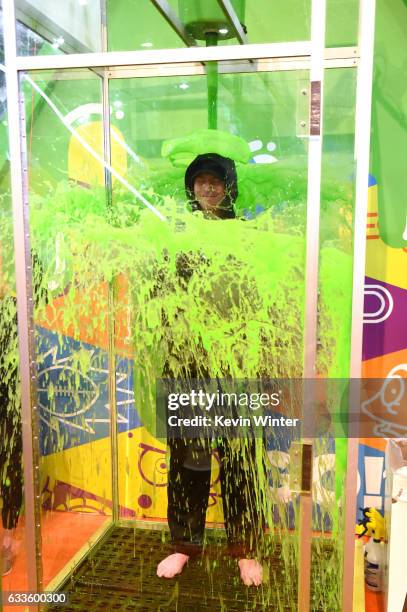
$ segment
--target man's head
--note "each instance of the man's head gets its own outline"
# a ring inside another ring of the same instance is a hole
[[[220,177],[208,172],[202,172],[194,178],[193,189],[195,199],[203,210],[209,212],[215,212],[222,204],[225,198],[226,192],[226,188],[225,181]]]
[[[201,210],[211,213],[220,218],[235,218],[235,213],[233,207],[233,203],[238,196],[236,167],[232,159],[226,158],[214,153],[199,155],[190,165],[186,170],[185,179],[185,186],[187,198],[191,203],[194,210]]]

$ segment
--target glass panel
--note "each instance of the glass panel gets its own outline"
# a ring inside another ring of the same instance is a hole
[[[358,0],[327,0],[326,8],[327,12],[326,31],[326,46],[330,47],[355,46],[357,43],[358,29],[359,4]]]
[[[117,166],[121,164],[135,189],[168,218],[167,224],[160,221],[139,197],[116,184],[112,197],[122,232],[126,227],[126,258],[131,253],[132,266],[118,284],[118,291],[127,286],[127,299],[119,301],[122,308],[117,343],[118,353],[134,359],[135,414],[128,416],[130,431],[119,434],[120,503],[123,515],[145,521],[166,521],[166,487],[177,476],[169,465],[168,449],[155,428],[154,395],[146,382],[160,378],[168,362],[165,350],[176,332],[178,348],[171,352],[172,365],[202,359],[201,337],[207,349],[205,360],[219,372],[232,371],[254,378],[260,354],[264,369],[270,377],[301,377],[302,367],[304,248],[307,184],[308,72],[251,72],[250,64],[219,64],[218,93],[214,94],[213,66],[207,66],[207,75],[141,78],[111,81],[110,90],[112,106],[119,109],[111,114],[113,127],[112,154]],[[346,378],[348,364],[352,258],[354,71],[344,70],[327,71],[321,215],[320,304],[318,375]],[[187,211],[184,178],[186,167],[197,154],[219,150],[218,132],[204,130],[216,122],[226,141],[233,134],[250,146],[249,159],[236,163],[239,193],[234,205],[236,214],[245,218],[245,224],[231,220],[216,224]],[[275,526],[274,544],[281,547],[285,567],[271,565],[280,588],[280,602],[269,592],[267,603],[281,610],[285,599],[296,601],[299,496],[294,474],[299,473],[286,431],[280,436],[267,440],[273,512],[269,525]],[[340,573],[331,571],[341,559],[335,484],[332,474],[335,464],[333,439],[316,438],[314,449],[324,476],[320,490],[314,482],[315,506],[312,609],[334,609],[341,597]],[[186,286],[177,289],[178,260],[186,254],[204,253],[212,267],[216,261],[229,272],[222,286],[226,296],[234,276],[252,284],[250,305],[243,299],[227,313],[214,309],[219,299],[213,284],[216,273],[203,271],[197,278],[193,270]],[[210,527],[224,520],[220,508],[219,456],[216,452],[212,463],[211,500],[206,516],[208,538],[214,537]],[[344,478],[342,460],[347,445],[337,441],[337,482]],[[251,341],[234,352],[233,345],[239,337],[239,325]],[[294,296],[289,278],[292,264],[298,269],[297,292]],[[263,312],[272,288],[280,288],[273,298],[272,317]],[[261,353],[263,342],[267,343],[272,360]],[[157,276],[166,284],[163,293],[156,288]],[[234,354],[243,355],[243,364],[236,366]],[[182,323],[173,317],[182,309]],[[298,315],[294,322],[290,315],[292,307]],[[284,580],[277,577],[282,568],[286,574]],[[260,327],[268,319],[270,327]],[[123,166],[123,148],[127,159]],[[193,357],[187,357],[192,346]]]
[[[84,1],[70,0],[63,3],[63,10],[50,0],[16,0],[16,18],[26,29],[17,28],[18,55],[25,55],[92,52],[102,51],[100,0],[88,0]],[[186,45],[149,0],[140,0],[136,3],[129,0],[107,0],[109,50],[132,50],[154,48],[180,48]],[[310,39],[310,1],[290,0],[284,4],[272,3],[267,0],[233,0],[232,4],[239,20],[247,31],[248,43],[286,42]],[[206,45],[206,32],[217,34],[217,44],[236,44],[237,40],[229,20],[225,17],[216,0],[169,0],[169,6],[200,45]],[[358,22],[358,3],[354,0],[327,0],[327,28],[326,39],[328,47],[356,45]],[[40,43],[31,35],[27,40],[27,33],[30,29],[47,42],[46,46]]]
[[[16,36],[18,54],[22,56],[43,55],[49,55],[55,53],[60,53],[58,43],[52,43],[52,44],[18,21],[16,28],[17,38]]]
[[[109,51],[139,50],[157,48],[174,48],[185,47],[184,43],[161,15],[150,0],[137,0],[137,4],[131,0],[122,0],[118,2],[114,0],[107,0],[108,14],[108,39]]]
[[[354,185],[355,174],[354,159],[354,134],[356,83],[357,72],[353,69],[331,69],[325,71],[323,166],[321,186],[321,213],[320,222],[319,309],[317,371],[322,378],[333,379],[331,386],[325,385],[326,409],[331,415],[331,423],[338,425],[338,416],[343,424],[347,418],[347,405],[343,395],[348,387],[346,381],[349,377],[353,276],[353,241]],[[312,551],[313,567],[318,568],[312,583],[312,610],[326,609],[341,610],[345,520],[344,512],[345,498],[344,484],[347,466],[347,447],[346,428],[336,436],[331,427],[327,433],[321,433],[314,441],[313,510],[313,542]],[[333,326],[326,325],[327,317],[331,319]]]
[[[372,197],[368,209],[373,222],[378,222],[371,227],[370,235],[379,237],[386,245],[395,249],[403,249],[399,264],[394,264],[395,270],[404,268],[405,264],[403,257],[407,247],[407,205],[405,195],[405,172],[400,151],[406,150],[407,114],[407,101],[403,85],[398,76],[403,65],[405,48],[404,35],[407,18],[405,5],[392,0],[384,4],[378,3],[376,21],[374,79],[373,87],[371,163],[371,187]],[[405,287],[403,276],[398,277],[398,273],[386,273],[386,276],[377,276],[379,268],[372,263],[379,257],[374,254],[377,247],[376,239],[371,238],[368,243],[369,264],[367,273],[369,277],[391,280],[393,285]],[[404,346],[402,341],[396,348]]]
[[[108,213],[104,186],[102,121],[101,88],[100,78],[90,71],[27,74],[22,83],[25,100],[29,173],[30,228],[33,265],[35,312],[35,333],[37,357],[40,446],[42,560],[45,586],[67,565],[75,563],[75,558],[112,518],[110,421],[107,362],[107,286],[108,274],[95,273],[90,264],[93,259],[98,259],[96,242],[89,243],[80,230],[82,220],[96,214],[107,217]]]
[[[6,88],[5,73],[0,69],[0,500],[2,520],[0,526],[0,591],[19,591],[28,589],[27,572],[25,518],[23,508],[23,486],[22,435],[18,354],[16,292],[15,282],[13,224],[8,147],[8,134]],[[0,1],[0,64],[4,65],[3,20]]]
[[[141,48],[174,48],[186,46],[175,33],[149,0],[138,0],[137,4],[129,0],[118,2],[109,0],[108,5],[109,50],[135,50]],[[284,3],[275,3],[268,0],[233,0],[232,4],[240,21],[247,29],[247,35],[249,43],[284,42],[310,39],[310,0],[289,0]],[[216,0],[169,0],[168,4],[195,39],[199,45],[205,45],[206,32],[215,32],[218,36],[217,44],[237,44],[230,22],[225,17]]]
[[[186,482],[181,484],[168,511],[167,500],[168,487],[176,487],[178,449],[157,431],[155,381],[165,374],[182,376],[184,369],[192,376],[200,369],[212,376],[258,379],[259,375],[284,378],[302,375],[307,155],[308,71],[268,72],[266,63],[259,62],[257,73],[249,62],[220,64],[216,82],[216,66],[207,66],[208,74],[111,80],[112,160],[132,186],[132,193],[117,180],[113,185],[114,251],[108,256],[121,275],[117,275],[116,349],[124,370],[135,374],[118,392],[119,416],[127,403],[127,410],[119,419],[119,499],[122,518],[137,518],[147,529],[152,522],[165,523],[187,492]],[[265,572],[271,572],[261,596],[271,609],[282,610],[297,599],[297,548],[299,536],[296,501],[286,505],[283,499],[288,487],[289,438],[271,437],[257,443],[260,454],[255,459],[250,441],[228,440],[242,443],[240,459],[229,449],[236,466],[223,475],[225,446],[213,443],[208,491],[201,501],[204,510],[209,492],[205,537],[209,545],[224,551],[225,531],[213,529],[223,524],[223,509],[239,485],[235,482],[230,493],[227,483],[243,461],[262,491],[270,492],[266,502],[253,484],[242,487],[254,512],[263,513],[274,535],[265,534],[260,543],[265,549]],[[230,159],[237,172],[238,195],[229,187],[236,217],[215,221],[189,207],[184,182],[187,166],[198,156],[213,153]],[[227,565],[227,552],[217,553],[221,565],[215,568],[209,558],[196,588],[216,608],[231,605],[231,596],[244,608],[235,565]],[[150,560],[150,574],[169,549],[168,534],[153,534],[155,545]],[[223,575],[210,595],[208,582],[224,571],[229,573],[237,592],[229,594]],[[146,533],[134,527],[134,557],[142,555],[138,542],[145,542]],[[177,595],[180,610],[192,592]],[[106,236],[105,249],[111,244],[111,236]],[[261,456],[268,466],[265,476]],[[192,486],[198,487],[196,476]]]
[[[101,50],[101,21],[100,0],[87,0],[79,3],[75,0],[64,2],[62,10],[49,0],[16,1],[16,12],[18,21],[42,37],[48,44],[44,46],[33,39],[27,40],[27,30],[17,29],[18,55],[26,55],[88,52]],[[149,0],[140,0],[136,3],[129,0],[107,0],[109,50],[132,50],[154,48],[180,48],[186,45]],[[310,1],[290,0],[284,4],[272,3],[267,0],[233,0],[232,4],[240,22],[245,26],[249,43],[286,42],[310,39]],[[236,44],[237,40],[229,20],[225,17],[216,0],[170,0],[168,5],[200,45],[206,45],[206,32],[217,34],[217,44]],[[354,0],[327,0],[327,28],[326,39],[328,47],[356,45],[358,21],[358,3]]]
[[[100,0],[67,0],[61,3],[56,3],[51,0],[16,0],[16,18],[19,23],[17,27],[17,55],[26,55],[70,53],[97,52],[102,50],[101,33],[101,19]],[[21,29],[20,24],[33,31],[49,43],[45,45],[33,44],[27,45],[27,29]]]
[[[288,2],[280,3],[269,2],[266,0],[259,2],[255,0],[246,0],[245,15],[243,21],[247,28],[247,33],[250,43],[283,42],[309,40],[310,36],[310,26],[311,4],[310,0],[289,0]]]

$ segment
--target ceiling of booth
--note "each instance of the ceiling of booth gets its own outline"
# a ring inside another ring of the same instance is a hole
[[[181,78],[139,79],[111,83],[112,105],[120,103],[120,120],[116,108],[111,120],[131,140],[138,139],[143,136],[147,156],[155,157],[163,139],[172,137],[178,133],[182,124],[186,130],[190,122],[199,125],[205,121],[206,88],[204,79],[190,79],[186,86]],[[108,0],[109,45],[111,50],[124,50],[141,49],[144,43],[150,43],[156,48],[176,48],[184,45],[149,0]],[[309,0],[288,0],[277,2],[273,0],[246,0],[244,20],[247,26],[249,42],[255,43],[300,40],[306,38],[309,26]],[[352,90],[353,76],[349,75],[351,83],[344,84],[345,72],[334,70],[326,82],[327,99],[332,100],[332,117],[327,104],[325,131],[335,139],[340,135],[352,135],[352,123],[348,107],[350,96],[346,93]],[[328,0],[328,37],[338,45],[353,44],[352,34],[355,30],[357,21],[357,0]],[[89,90],[84,98],[72,84],[59,81],[53,83],[53,99],[62,110],[68,112],[82,104],[100,102],[100,95]],[[48,132],[49,110],[35,106],[36,132],[42,139]],[[154,124],[151,120],[153,111],[161,113],[167,119],[156,124],[160,126],[160,135],[153,133]],[[242,79],[236,78],[230,85],[229,95],[233,97],[238,94]],[[255,115],[246,121],[255,138],[259,131]],[[256,104],[261,104],[266,92],[261,89],[249,93],[256,98]],[[173,10],[178,9],[178,0],[170,0]],[[149,133],[141,134],[139,125],[144,124]],[[284,98],[285,87],[281,84],[277,89]],[[273,97],[277,91],[274,86],[267,95]],[[38,47],[39,53],[50,52],[46,48]],[[55,155],[54,151],[49,164],[54,165]],[[285,106],[281,100],[274,107]],[[337,25],[335,30],[332,26],[334,18]],[[66,141],[61,133],[61,143]],[[47,87],[45,75],[43,85]],[[183,0],[190,3],[196,0]],[[208,3],[213,0],[201,0]],[[344,120],[338,121],[338,115]],[[235,39],[229,43],[237,43]]]
[[[185,47],[184,43],[172,29],[149,0],[108,0],[109,50],[134,50],[142,48],[170,48]],[[310,39],[310,0],[245,0],[244,21],[247,29],[249,43],[286,42]],[[327,0],[327,34],[326,38],[328,46],[343,46],[356,44],[358,0]],[[169,0],[170,7],[179,15],[183,14],[179,9],[180,5],[187,3],[198,3],[213,11],[217,6],[217,0]],[[236,44],[236,39],[221,41],[221,44]],[[240,5],[243,0],[237,0]],[[198,44],[204,44],[201,40]]]

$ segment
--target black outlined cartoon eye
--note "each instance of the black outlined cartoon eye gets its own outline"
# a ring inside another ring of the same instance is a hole
[[[138,460],[138,470],[143,480],[154,487],[164,487],[168,485],[168,476],[167,451],[145,443],[139,443],[140,452]],[[213,488],[220,482],[220,461],[218,453],[215,449],[212,454],[215,460],[211,474],[211,481],[208,508],[217,504],[221,497]]]
[[[138,461],[138,469],[140,474],[144,481],[155,487],[163,487],[168,485],[168,469],[166,455],[167,455],[167,451],[144,443],[140,443],[139,445],[140,451]]]

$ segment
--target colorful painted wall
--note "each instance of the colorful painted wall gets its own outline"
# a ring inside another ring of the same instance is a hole
[[[407,48],[405,42],[405,33],[407,25],[407,6],[405,2],[394,0],[381,0],[377,3],[372,124],[370,193],[367,224],[365,300],[365,318],[363,352],[363,375],[367,377],[385,378],[391,376],[407,378],[407,201],[405,197],[407,182],[403,152],[407,145],[407,102],[403,79],[399,79],[407,60]],[[384,459],[385,441],[378,439],[361,441],[359,466],[360,482],[358,505],[382,507],[384,490]],[[407,433],[402,429],[389,434],[383,425],[383,436],[406,437]]]

